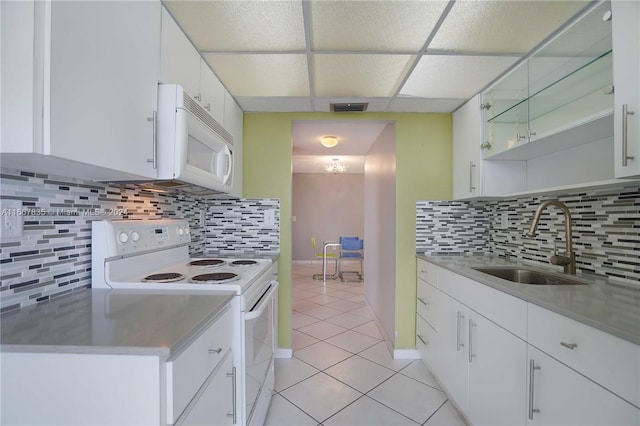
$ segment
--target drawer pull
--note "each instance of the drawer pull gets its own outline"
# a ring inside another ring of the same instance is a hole
[[[422,298],[418,297],[417,299],[424,305],[427,306],[430,304],[428,303]]]
[[[421,342],[425,345],[427,345],[427,342],[423,339],[421,335],[417,334],[417,336]]]
[[[579,346],[575,343],[570,343],[560,342],[560,345],[567,348],[572,350],[578,347]]]
[[[209,349],[208,352],[210,354],[214,354],[212,353],[219,354],[222,352],[222,348],[219,348],[215,349]]]

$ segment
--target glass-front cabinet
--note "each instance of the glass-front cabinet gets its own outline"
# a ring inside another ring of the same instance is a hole
[[[594,7],[581,18],[563,30],[553,39],[482,94],[483,136],[483,158],[499,160],[526,160],[596,140],[613,134],[612,120],[614,103],[613,90],[611,7],[608,1]],[[570,131],[578,129],[588,137],[571,137]],[[587,131],[586,125],[590,125],[592,129]]]

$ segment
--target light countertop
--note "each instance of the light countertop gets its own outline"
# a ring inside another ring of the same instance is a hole
[[[222,313],[234,296],[234,292],[182,292],[154,290],[129,290],[85,289],[52,300],[27,307],[17,311],[4,314],[0,320],[0,350],[6,352],[45,352],[156,355],[166,359],[178,352]]]
[[[640,344],[640,286],[618,283],[603,277],[587,274],[580,274],[565,277],[582,281],[587,285],[536,285],[520,284],[494,277],[472,269],[474,267],[501,266],[522,266],[543,272],[558,272],[558,267],[548,267],[516,262],[506,259],[488,255],[418,255],[417,257],[458,274],[560,314],[636,344]]]

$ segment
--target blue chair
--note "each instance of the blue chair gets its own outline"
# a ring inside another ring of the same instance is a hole
[[[363,262],[364,258],[363,245],[363,241],[357,237],[340,237],[339,240],[341,246],[338,258],[338,274],[342,282],[359,282],[363,281]],[[359,265],[359,271],[344,270],[342,264],[346,261],[358,261]]]

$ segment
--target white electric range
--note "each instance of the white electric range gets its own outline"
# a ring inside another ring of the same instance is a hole
[[[237,311],[235,317],[233,355],[239,381],[237,388],[235,425],[262,425],[270,402],[274,381],[274,367],[273,362],[277,331],[277,281],[273,280],[272,260],[263,258],[190,258],[188,250],[191,237],[187,219],[160,219],[156,220],[101,220],[92,222],[92,288],[185,290],[234,291],[236,295],[231,307]]]

